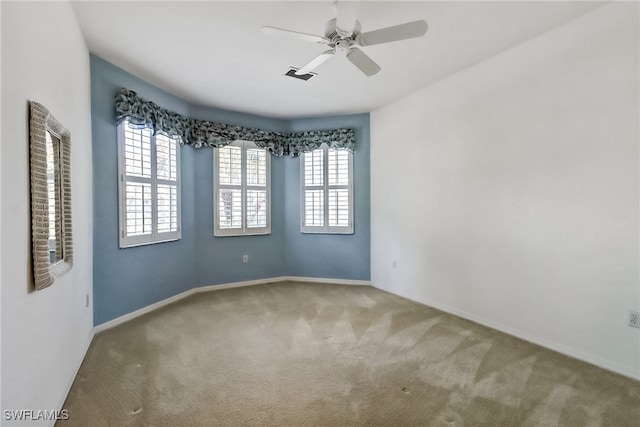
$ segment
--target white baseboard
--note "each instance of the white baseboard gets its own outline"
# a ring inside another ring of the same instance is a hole
[[[286,280],[282,277],[277,277],[275,278],[259,279],[247,281],[234,282],[223,284],[210,285],[194,288],[186,293],[197,293],[204,292],[227,289],[242,287],[251,286],[262,284],[280,282]]]
[[[323,278],[292,276],[281,276],[279,277],[269,278],[205,286],[194,288],[168,298],[149,305],[132,312],[98,325],[93,328],[93,333],[95,334],[111,328],[167,305],[197,293],[256,285],[270,283],[275,283],[289,281],[316,283],[351,285],[371,285],[371,281],[345,279]]]
[[[495,322],[426,299],[421,297],[417,297],[407,292],[399,290],[391,290],[373,283],[370,285],[376,288],[408,299],[479,324],[538,345],[576,359],[635,380],[640,380],[640,373],[632,371],[625,367],[589,355],[569,347],[555,343],[546,340]]]
[[[94,334],[96,334],[111,328],[155,310],[166,305],[184,298],[196,292],[194,288],[189,290],[149,305],[135,311],[126,314],[101,324],[94,326]]]
[[[312,283],[336,284],[345,285],[367,286],[371,286],[371,282],[367,280],[340,279],[322,278],[311,277],[291,276],[285,276],[280,278],[280,281],[294,281]]]

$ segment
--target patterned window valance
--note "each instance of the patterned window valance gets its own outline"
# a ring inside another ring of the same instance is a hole
[[[131,124],[135,126],[150,128],[156,133],[161,133],[173,137],[180,137],[182,143],[198,148],[203,147],[221,147],[238,140],[245,140],[253,142],[260,147],[268,149],[273,155],[278,156],[288,155],[297,156],[301,153],[314,150],[324,143],[335,149],[345,149],[353,152],[355,144],[355,137],[353,129],[343,128],[330,130],[281,133],[188,118],[182,115],[170,111],[140,97],[133,91],[122,88],[116,96],[115,103],[117,124],[128,118]]]

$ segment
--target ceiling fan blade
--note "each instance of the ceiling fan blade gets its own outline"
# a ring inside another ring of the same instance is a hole
[[[265,26],[262,27],[262,31],[267,34],[279,35],[297,39],[305,41],[313,42],[323,44],[327,44],[331,41],[328,38],[320,36],[305,33],[283,29],[275,27]]]
[[[334,55],[335,51],[333,50],[327,50],[315,58],[307,64],[293,74],[299,75],[303,75],[308,73],[329,59]]]
[[[420,20],[412,22],[389,27],[376,30],[360,34],[355,41],[361,46],[366,46],[391,42],[420,37],[426,33],[428,26],[424,20]]]
[[[356,26],[358,3],[357,1],[334,1],[334,7],[336,11],[336,30],[341,37],[350,37],[353,33]]]
[[[381,70],[381,67],[376,63],[368,56],[364,52],[357,48],[351,48],[347,54],[347,58],[367,76],[371,76],[377,73]]]

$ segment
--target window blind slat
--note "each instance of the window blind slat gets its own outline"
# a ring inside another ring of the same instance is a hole
[[[345,189],[340,189],[336,190],[328,190],[329,199],[328,203],[329,217],[329,226],[335,226],[344,227],[349,225],[349,191]]]
[[[266,186],[266,179],[267,175],[266,170],[266,160],[267,152],[263,149],[246,149],[247,186]]]
[[[174,139],[170,139],[163,135],[156,135],[156,154],[157,174],[157,178],[163,180],[176,181],[177,163],[177,148],[178,142]]]
[[[328,170],[329,184],[330,186],[337,185],[348,185],[349,179],[349,166],[348,168],[349,154],[347,151],[342,150],[328,149]]]
[[[310,226],[324,226],[324,190],[307,190],[305,193],[305,225]]]
[[[220,222],[219,226],[221,229],[242,228],[242,205],[241,190],[237,189],[220,189],[219,194],[219,201],[218,205]]]
[[[240,185],[242,181],[241,173],[242,171],[242,151],[241,147],[233,146],[227,146],[218,149],[218,154],[219,158],[218,163],[220,184],[225,185]]]
[[[124,143],[125,161],[125,174],[127,175],[151,178],[151,130],[147,129],[135,129],[125,124],[125,139]]]
[[[324,185],[324,177],[323,166],[324,162],[322,150],[316,150],[304,154],[304,185]]]
[[[158,185],[157,198],[158,233],[166,232],[177,231],[177,189],[175,185]]]
[[[151,234],[152,230],[151,186],[150,184],[140,183],[127,183],[126,188],[126,234],[131,236],[136,235]]]
[[[248,190],[246,198],[247,202],[247,227],[252,228],[267,227],[267,195],[266,190]]]

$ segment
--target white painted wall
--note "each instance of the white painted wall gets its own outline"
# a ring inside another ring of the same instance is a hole
[[[90,341],[92,326],[92,306],[85,307],[85,294],[92,296],[92,191],[89,56],[69,2],[1,2],[2,62],[2,105],[1,182],[2,320],[2,409],[53,410],[60,408]],[[46,290],[32,292],[28,150],[28,100],[40,101],[70,131],[72,148],[72,204],[74,247],[74,267]],[[13,426],[22,424],[5,420],[2,413],[3,425]],[[24,425],[52,425],[51,421]]]
[[[637,3],[617,3],[600,9],[371,113],[372,236],[372,283],[381,288],[471,319],[621,373],[640,379],[640,330],[627,326],[629,309],[640,310],[639,259],[639,39]]]

